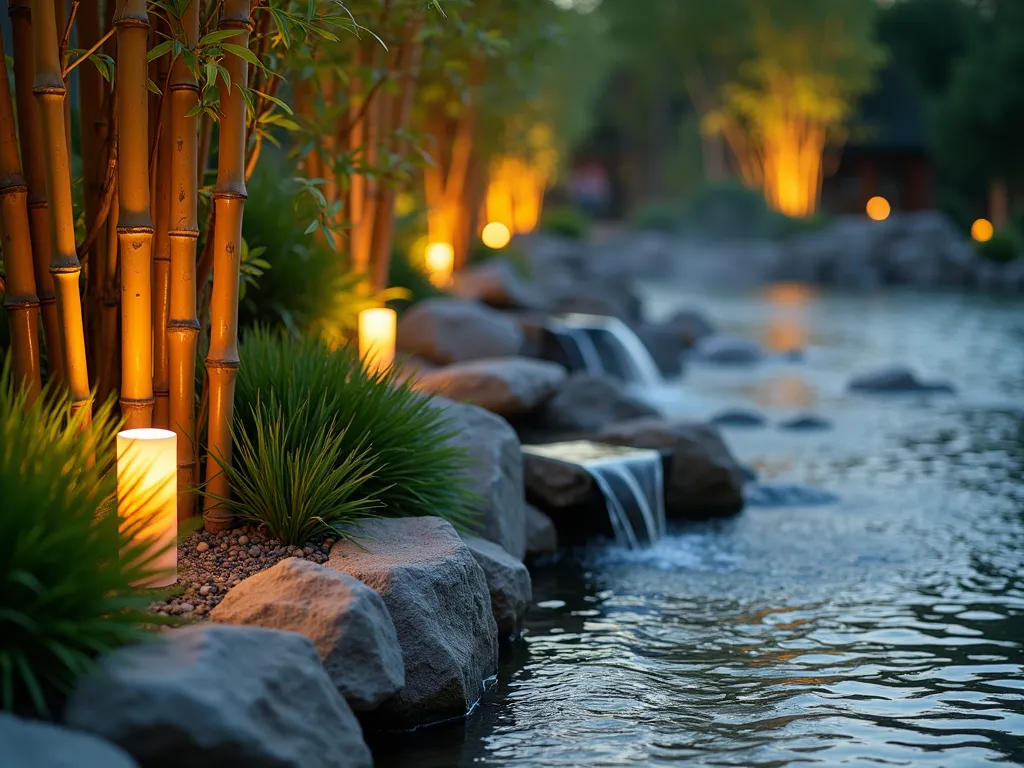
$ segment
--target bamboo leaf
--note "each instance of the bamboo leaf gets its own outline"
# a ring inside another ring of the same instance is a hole
[[[217,30],[204,35],[199,42],[200,47],[207,47],[221,42],[232,37],[238,36],[242,30],[235,30]]]
[[[223,50],[234,55],[252,65],[264,71],[266,68],[256,55],[247,47],[235,44],[223,43],[221,46]]]
[[[253,92],[284,110],[289,115],[293,115],[294,113],[291,107],[279,98],[263,92],[254,89]]]
[[[146,59],[147,62],[151,62],[171,51],[175,43],[173,40],[165,40],[152,48],[147,54]]]
[[[147,78],[147,86],[149,91],[157,95],[163,95],[158,85],[151,79]]]

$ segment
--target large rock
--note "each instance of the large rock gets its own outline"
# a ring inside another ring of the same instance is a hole
[[[138,764],[123,750],[90,734],[71,730],[42,722],[21,719],[0,711],[0,763],[11,768],[137,768]]]
[[[751,365],[762,361],[764,357],[763,351],[759,345],[752,341],[740,337],[725,335],[713,335],[701,338],[692,350],[693,358],[701,362],[723,365]]]
[[[510,555],[502,548],[492,542],[473,536],[462,537],[485,574],[490,595],[492,611],[497,627],[500,639],[507,640],[517,638],[522,634],[524,616],[532,600],[532,585],[529,571],[523,563]]]
[[[529,452],[523,452],[524,483],[527,495],[531,502],[542,508],[546,514],[553,514],[559,511],[588,505],[593,503],[596,485],[590,473],[580,465]],[[599,505],[603,510],[603,505],[599,501]]]
[[[596,440],[621,445],[669,451],[671,455],[665,490],[666,511],[669,516],[682,517],[710,514],[725,514],[739,511],[743,505],[742,491],[744,480],[743,470],[722,439],[718,429],[712,424],[682,420],[665,420],[657,418],[643,418],[620,423],[598,433]]]
[[[453,402],[436,396],[431,401],[446,411],[451,421],[451,443],[467,449],[470,460],[464,479],[468,489],[477,497],[480,517],[475,532],[481,536],[500,545],[513,556],[523,559],[526,549],[526,517],[523,478],[523,464],[519,439],[515,431],[504,419],[476,406]]]
[[[227,764],[253,768],[354,768],[373,765],[355,716],[322,667],[316,648],[309,639],[296,633],[257,628],[206,624],[167,632],[156,641],[122,648],[103,659],[99,669],[82,680],[68,702],[65,718],[70,726],[95,733],[120,745],[147,768],[221,768]]]
[[[595,431],[616,422],[638,417],[658,415],[656,409],[640,400],[629,395],[618,380],[605,376],[597,377],[582,372],[570,376],[544,409],[543,420],[544,426],[554,430]]]
[[[683,309],[677,312],[666,321],[663,326],[670,329],[675,335],[680,344],[687,349],[694,347],[700,340],[715,333],[715,326],[700,311]]]
[[[441,298],[435,298],[420,302],[408,310],[399,321],[397,329],[396,350],[401,354],[416,355],[429,361],[443,365],[471,360],[518,355],[523,345],[523,335],[517,323],[499,312],[476,302]]]
[[[248,625],[297,632],[309,638],[316,647],[323,665],[335,686],[355,711],[370,711],[404,687],[404,663],[392,620],[380,595],[356,579],[334,569],[324,567],[300,558],[289,558],[244,580],[228,592],[224,599],[209,615],[217,623]]]
[[[895,365],[854,377],[849,383],[848,387],[851,391],[871,393],[890,394],[937,393],[951,394],[955,391],[953,386],[946,382],[923,382],[919,380],[913,371],[903,366]]]
[[[510,357],[497,359],[479,360],[456,364],[421,374],[414,383],[416,390],[443,395],[449,399],[478,406],[505,417],[514,418],[532,412],[552,397],[566,379],[566,370],[556,363],[522,357]]]
[[[529,309],[540,308],[542,303],[540,299],[509,262],[503,259],[493,259],[481,265],[471,267],[457,274],[454,279],[453,292],[458,298],[481,302],[493,307],[505,309]]]
[[[327,565],[350,574],[381,594],[394,622],[405,665],[405,689],[372,713],[373,722],[389,729],[414,727],[465,715],[481,697],[485,680],[496,673],[498,637],[485,575],[467,546],[448,522],[434,517],[371,520],[352,531],[358,541],[340,540],[332,549]]]
[[[532,505],[527,504],[526,510],[527,514],[527,550],[526,555],[528,559],[536,559],[548,557],[558,553],[558,541],[556,528],[552,519]]]
[[[686,349],[675,330],[670,326],[646,323],[638,323],[632,328],[649,352],[663,376],[671,378],[679,377],[683,372],[684,353]]]

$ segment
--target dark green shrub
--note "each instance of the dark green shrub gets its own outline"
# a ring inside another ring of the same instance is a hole
[[[144,610],[156,597],[130,585],[154,578],[153,555],[132,539],[150,520],[141,514],[138,522],[119,530],[115,498],[116,477],[110,466],[117,425],[109,404],[98,409],[90,426],[83,428],[83,414],[73,415],[67,398],[55,391],[48,391],[29,409],[23,392],[15,389],[9,362],[0,373],[0,630],[0,707],[6,710],[47,715],[98,655],[143,636],[156,619]]]
[[[557,206],[544,209],[540,218],[539,227],[540,231],[568,238],[582,240],[586,239],[589,233],[591,222],[586,213],[577,208],[570,206]]]
[[[1015,229],[1007,228],[994,233],[991,239],[986,242],[976,244],[976,249],[980,256],[994,263],[1008,263],[1024,256],[1024,240]]]
[[[761,237],[770,232],[775,214],[769,210],[761,194],[736,182],[708,184],[700,188],[686,203],[685,212],[686,229],[706,237],[717,238]]]
[[[358,496],[380,504],[380,514],[404,516],[435,514],[466,530],[474,520],[474,497],[457,481],[470,459],[463,450],[447,444],[453,433],[447,417],[404,383],[397,382],[394,372],[370,372],[363,367],[350,347],[333,350],[319,338],[297,338],[258,328],[243,340],[236,394],[237,429],[250,435],[254,460],[238,467],[242,471],[258,471],[274,462],[289,460],[284,453],[279,459],[262,455],[274,448],[266,442],[275,439],[269,426],[275,424],[286,445],[300,451],[305,463],[322,454],[340,460],[350,456],[361,457],[349,474],[342,475],[346,482],[359,477]],[[305,515],[320,514],[324,510],[291,502],[291,508]],[[249,476],[248,482],[268,484],[267,480]],[[354,501],[356,492],[344,498]],[[262,425],[256,418],[265,413]],[[357,511],[373,512],[369,506]]]
[[[682,228],[684,221],[683,205],[677,202],[663,201],[649,203],[639,206],[630,217],[630,226],[635,229],[668,233],[677,233]]]

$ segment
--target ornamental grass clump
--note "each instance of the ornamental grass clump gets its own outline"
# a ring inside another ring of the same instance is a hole
[[[405,383],[399,383],[393,371],[371,371],[364,367],[352,347],[333,349],[317,337],[295,337],[258,328],[244,338],[236,394],[236,434],[247,446],[236,453],[232,484],[235,495],[234,510],[251,521],[265,524],[274,536],[286,538],[288,531],[318,530],[303,520],[317,514],[326,520],[331,505],[311,498],[327,493],[338,505],[329,528],[341,529],[346,521],[371,514],[398,516],[441,516],[463,531],[471,528],[476,518],[475,498],[460,481],[470,462],[465,450],[449,443],[455,431],[444,413]],[[296,477],[305,472],[326,488],[314,488],[312,480],[299,483]],[[278,465],[289,471],[269,469]]]
[[[116,475],[113,469],[113,441],[118,427],[109,403],[98,409],[89,425],[89,410],[76,409],[67,394],[49,389],[29,408],[26,391],[16,386],[9,363],[0,370],[0,654],[0,709],[46,717],[98,655],[143,636],[156,619],[144,610],[154,598],[154,590],[144,591],[131,586],[159,576],[153,561],[158,554],[132,539],[150,522],[144,514],[119,531],[115,493]]]

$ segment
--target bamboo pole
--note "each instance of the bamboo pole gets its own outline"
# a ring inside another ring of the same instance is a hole
[[[171,189],[169,230],[171,270],[169,318],[167,325],[169,361],[169,425],[177,434],[178,493],[178,518],[183,521],[195,515],[196,466],[194,446],[196,421],[195,410],[195,376],[196,348],[200,329],[196,311],[196,250],[199,233],[197,211],[199,118],[188,114],[199,101],[199,89],[193,74],[182,57],[178,57],[172,67],[170,90],[170,135],[171,141],[170,182]],[[194,49],[199,39],[200,0],[191,0],[181,19],[188,49]]]
[[[38,314],[39,300],[36,294],[27,204],[28,190],[21,172],[12,98],[7,74],[6,57],[2,36],[0,36],[0,224],[6,273],[6,281],[4,307],[9,316],[14,376],[17,382],[28,390],[29,403],[34,402],[41,390],[40,363],[38,341]]]
[[[155,181],[155,192],[153,196],[155,231],[153,258],[152,316],[153,322],[153,389],[154,399],[153,426],[167,430],[169,422],[169,367],[167,327],[169,319],[169,299],[171,263],[169,230],[172,148],[172,140],[170,124],[170,100],[165,93],[159,109],[160,118],[157,130],[157,171],[154,175]],[[166,73],[161,73],[160,84],[166,80]]]
[[[233,396],[239,361],[237,345],[239,274],[242,237],[242,222],[246,192],[244,180],[247,118],[241,84],[247,83],[247,62],[228,52],[223,61],[233,87],[227,88],[219,81],[222,116],[220,124],[217,183],[213,194],[216,220],[213,250],[214,274],[210,314],[210,347],[206,360],[209,389],[208,453],[206,467],[206,482],[209,494],[204,501],[204,521],[208,530],[219,531],[231,526],[232,516],[214,497],[228,497],[230,490],[227,477],[220,468],[218,460],[230,465],[232,449],[230,429],[233,415]],[[247,47],[251,24],[249,0],[225,0],[219,29],[237,31],[231,42]]]
[[[115,22],[118,50],[117,116],[119,217],[117,229],[121,259],[121,385],[120,404],[127,429],[151,427],[154,402],[152,368],[152,260],[153,228],[150,210],[147,64],[146,60],[149,26],[145,0],[118,0],[120,14]]]
[[[47,362],[47,379],[52,382],[62,381],[64,377],[63,351],[53,278],[49,270],[51,258],[51,239],[40,109],[33,94],[34,74],[33,28],[30,6],[26,0],[9,0],[9,13],[12,24],[13,51],[18,129],[21,146],[23,169],[28,188],[28,210],[36,289],[40,304]]]
[[[31,7],[35,72],[33,92],[38,100],[42,129],[42,141],[47,150],[44,156],[46,172],[46,195],[50,204],[51,260],[50,270],[54,280],[64,357],[64,371],[70,394],[73,413],[84,411],[83,426],[91,420],[92,395],[89,384],[79,283],[81,268],[76,251],[70,175],[70,160],[64,121],[64,101],[66,94],[59,58],[53,3],[49,0],[32,0]]]

